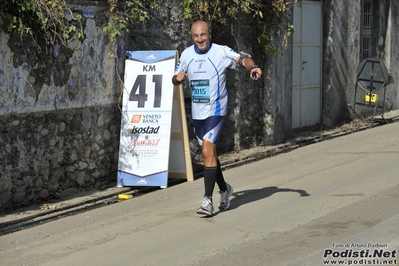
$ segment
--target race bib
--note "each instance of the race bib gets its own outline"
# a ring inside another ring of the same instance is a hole
[[[197,103],[210,103],[210,87],[209,80],[205,79],[201,80],[191,80],[190,83],[191,88],[192,92],[192,102]]]

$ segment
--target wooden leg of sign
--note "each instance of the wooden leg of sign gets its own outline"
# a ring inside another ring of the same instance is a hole
[[[186,116],[184,98],[183,89],[181,84],[179,87],[179,89],[180,111],[181,115],[180,117],[181,119],[182,131],[184,147],[184,153],[186,165],[186,169],[187,181],[194,181],[193,169],[192,167],[191,152],[189,144],[189,139],[187,127],[187,123]]]
[[[171,142],[171,146],[169,158],[169,168],[168,177],[171,178],[185,179],[188,181],[194,181],[189,140],[187,125],[183,92],[182,85],[174,87],[173,103],[172,122]]]

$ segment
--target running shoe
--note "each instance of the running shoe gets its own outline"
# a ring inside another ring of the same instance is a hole
[[[201,207],[197,209],[197,213],[200,214],[208,215],[209,216],[213,215],[214,211],[213,203],[211,198],[205,196],[202,201],[202,203]]]
[[[229,197],[233,194],[233,187],[226,183],[227,190],[224,192],[220,191],[218,192],[220,196],[220,200],[218,206],[218,207],[220,210],[224,210],[228,209],[230,205],[230,201]]]

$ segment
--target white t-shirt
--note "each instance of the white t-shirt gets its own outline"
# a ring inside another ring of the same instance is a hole
[[[182,71],[187,73],[192,95],[192,118],[201,120],[211,116],[223,116],[227,115],[228,92],[226,86],[226,68],[234,69],[238,67],[236,60],[240,55],[229,47],[211,43],[210,47],[206,53],[201,53],[194,44],[183,51],[175,70],[175,75]]]

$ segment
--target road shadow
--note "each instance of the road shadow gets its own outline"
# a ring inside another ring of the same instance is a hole
[[[287,192],[292,192],[297,193],[302,197],[307,197],[311,195],[304,190],[300,189],[280,188],[276,186],[271,186],[269,187],[263,187],[265,188],[247,190],[234,192],[232,195],[230,208],[227,211],[235,209],[245,204],[246,204],[260,200],[271,196],[276,193]]]
[[[298,193],[302,197],[307,197],[311,195],[304,190],[298,189],[280,188],[276,186],[272,186],[268,187],[263,187],[265,188],[247,190],[234,192],[230,201],[231,203],[230,207],[227,210],[223,211],[218,210],[215,204],[215,213],[211,216],[204,216],[201,218],[211,218],[221,213],[233,210],[238,208],[243,205],[263,199],[271,196],[276,193],[285,192],[291,192]]]

